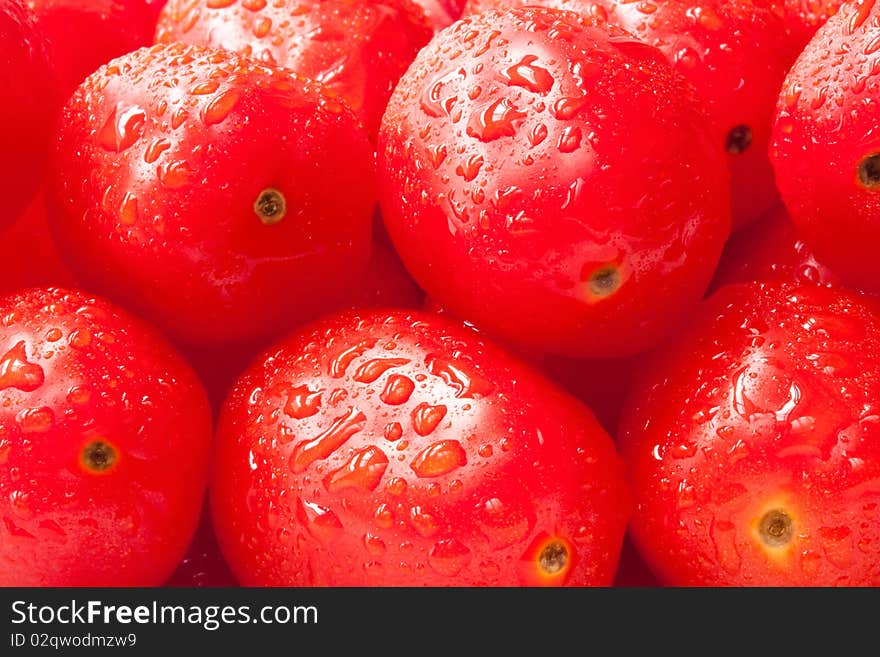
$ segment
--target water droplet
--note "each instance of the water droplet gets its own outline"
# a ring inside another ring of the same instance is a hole
[[[314,538],[325,544],[330,543],[342,533],[343,526],[337,515],[328,508],[312,502],[308,502],[297,498],[297,504],[296,511],[298,520]]]
[[[158,178],[163,185],[171,189],[176,189],[184,186],[187,182],[189,173],[185,162],[181,161],[172,161],[174,162],[160,164],[157,168],[157,172]]]
[[[298,473],[303,471],[316,460],[326,459],[352,436],[363,429],[366,423],[365,415],[353,407],[347,414],[335,419],[332,425],[324,432],[313,439],[297,443],[293,450],[289,462],[291,472]]]
[[[588,99],[586,95],[575,97],[564,97],[557,100],[552,107],[552,111],[555,117],[560,120],[569,120],[573,118],[586,106]]]
[[[433,547],[430,552],[428,561],[430,566],[437,572],[442,575],[452,577],[458,574],[469,562],[471,555],[470,551],[466,546],[456,539],[452,538],[439,541]]]
[[[492,445],[488,444],[484,444],[478,449],[478,453],[481,457],[486,458],[491,457],[493,453],[493,449]]]
[[[548,129],[542,122],[534,126],[530,132],[528,138],[532,147],[536,146],[544,141],[548,135]]]
[[[697,5],[691,7],[686,11],[686,15],[701,26],[709,30],[717,30],[723,26],[723,22],[716,12],[712,9],[704,6]]]
[[[47,407],[41,407],[22,410],[17,416],[17,420],[23,433],[41,433],[50,430],[54,425],[55,416],[53,411]]]
[[[386,543],[380,538],[370,533],[366,533],[363,538],[364,545],[367,552],[373,556],[380,556],[384,554],[386,550]]]
[[[122,109],[122,105],[117,105],[95,137],[105,149],[114,151],[121,152],[133,145],[142,135],[146,120],[146,112],[141,108],[135,105]]]
[[[473,155],[463,164],[459,164],[456,168],[456,174],[468,181],[472,181],[478,174],[484,162],[483,156]]]
[[[15,388],[24,392],[32,392],[43,384],[45,377],[42,367],[36,363],[32,363],[27,360],[26,345],[25,341],[18,341],[0,360],[0,389]]]
[[[345,465],[327,475],[323,481],[325,488],[330,492],[335,492],[347,488],[357,488],[368,491],[374,490],[380,483],[388,464],[388,460],[385,454],[378,448],[374,446],[370,446],[354,453]]]
[[[400,439],[402,435],[402,428],[399,422],[393,422],[385,426],[384,432],[384,437],[389,441],[393,442]]]
[[[312,391],[306,383],[291,389],[286,403],[284,407],[284,413],[295,419],[304,419],[317,414],[320,409],[323,389]]]
[[[525,118],[527,114],[517,109],[506,99],[500,99],[491,103],[482,109],[473,113],[468,122],[466,133],[470,136],[488,142],[504,136],[512,136],[516,133],[515,122]]]
[[[467,464],[466,452],[460,443],[455,440],[443,440],[434,443],[423,450],[415,457],[410,466],[418,477],[425,478],[441,476]]]
[[[69,388],[66,398],[69,403],[76,405],[83,405],[89,402],[91,398],[91,392],[87,386],[83,385],[77,385]]]
[[[376,343],[376,339],[362,341],[344,350],[337,354],[331,359],[328,370],[330,375],[335,378],[343,378],[348,367],[354,360],[361,356],[369,349],[373,348]]]
[[[385,403],[391,405],[399,405],[408,401],[415,388],[413,381],[407,377],[399,374],[395,374],[388,377],[385,387],[380,395],[380,399]]]
[[[506,504],[496,496],[486,500],[477,505],[475,518],[480,530],[488,540],[491,548],[496,550],[505,548],[523,540],[532,531],[533,521],[528,514],[521,510]]]
[[[219,82],[215,80],[208,80],[208,81],[199,83],[190,90],[191,95],[207,95],[212,94],[218,90],[219,86]]]
[[[412,525],[421,536],[428,538],[436,534],[438,530],[438,525],[436,519],[430,514],[426,512],[419,506],[415,506],[411,508],[410,517]]]
[[[394,477],[388,481],[384,489],[390,494],[394,496],[400,496],[404,494],[408,487],[407,483],[402,477]]]
[[[576,126],[566,126],[562,131],[558,139],[557,146],[559,151],[563,153],[569,153],[574,151],[580,146],[582,135],[580,128]]]
[[[171,142],[165,138],[157,138],[149,145],[145,152],[144,157],[145,162],[149,163],[153,163],[158,160],[162,153],[171,148]]]
[[[422,436],[426,436],[433,432],[445,416],[447,412],[446,405],[440,405],[434,406],[424,402],[416,407],[412,412],[411,416],[414,428],[417,433]]]
[[[213,98],[204,111],[203,121],[206,126],[216,125],[225,120],[235,107],[238,102],[240,95],[238,91],[234,89],[228,89],[223,91]]]
[[[87,347],[91,342],[91,332],[86,328],[75,329],[69,336],[68,343],[73,347],[79,349]]]
[[[132,225],[136,223],[138,216],[138,199],[132,192],[126,192],[122,200],[119,210],[119,216],[120,222],[124,225]]]
[[[388,505],[383,503],[377,507],[373,515],[373,520],[377,527],[387,529],[391,527],[393,523],[393,515]]]
[[[426,364],[431,374],[439,377],[449,386],[454,389],[456,398],[476,398],[485,397],[492,393],[495,388],[493,383],[457,361],[438,356],[430,353],[426,358]]]
[[[216,9],[228,7],[234,4],[238,0],[207,0],[206,5],[209,8]]]
[[[552,89],[554,79],[548,70],[535,64],[538,59],[536,55],[526,55],[519,62],[501,72],[501,77],[511,86],[519,86],[535,93],[545,94]]]
[[[411,360],[398,358],[378,358],[369,360],[362,364],[355,372],[353,376],[353,380],[363,383],[370,383],[374,382],[383,374],[390,369],[408,364]]]

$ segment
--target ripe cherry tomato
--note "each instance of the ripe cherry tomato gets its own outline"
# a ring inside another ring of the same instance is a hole
[[[406,267],[423,289],[456,314],[506,341],[570,355],[606,357],[636,353],[658,342],[705,292],[729,230],[728,183],[725,161],[712,145],[709,121],[690,84],[667,65],[659,51],[616,30],[609,32],[570,12],[529,7],[503,12],[488,12],[460,21],[438,35],[423,49],[396,89],[385,115],[379,141],[381,204],[387,229]]]
[[[0,87],[3,95],[0,104],[0,230],[14,222],[25,209],[42,182],[52,125],[57,112],[57,95],[47,57],[44,37],[36,29],[33,13],[18,0],[0,0]]]
[[[827,267],[817,261],[812,252],[798,235],[784,206],[780,205],[757,222],[733,234],[726,245],[712,285],[714,290],[726,284],[775,280],[798,284],[815,284],[829,286],[840,285],[839,277]]]
[[[369,256],[374,195],[372,146],[355,117],[329,91],[280,69],[265,67],[232,53],[176,44],[142,49],[111,62],[89,78],[73,96],[64,111],[54,151],[49,188],[49,219],[61,253],[85,284],[134,309],[183,341],[199,343],[243,340],[274,334],[335,304],[365,270]]]
[[[0,575],[1,586],[157,586],[167,579],[185,552],[197,524],[207,478],[212,419],[204,390],[190,367],[156,331],[103,300],[56,288],[36,288],[0,299]]]
[[[629,498],[614,445],[586,407],[470,330],[431,315],[398,311],[368,311],[331,316],[299,331],[267,350],[236,383],[221,416],[211,494],[214,523],[224,555],[244,585],[611,585],[629,511]]]
[[[397,81],[420,49],[430,39],[431,30],[421,9],[408,0],[279,0],[268,3],[264,0],[245,0],[241,2],[209,0],[170,0],[161,13],[156,38],[159,43],[181,42],[235,51],[268,64],[286,67],[305,77],[321,82],[344,99],[364,123],[372,137],[376,132],[389,97]]]
[[[731,205],[733,228],[739,228],[758,218],[778,201],[772,168],[767,153],[774,109],[782,81],[803,46],[786,38],[785,24],[779,11],[760,0],[703,0],[697,4],[689,0],[657,0],[647,3],[622,0],[514,0],[514,6],[539,5],[575,11],[589,18],[622,28],[662,51],[673,67],[690,81],[705,100],[714,123],[713,141],[721,156],[727,159],[731,172]],[[511,0],[471,0],[467,10],[476,12],[509,5]]]
[[[845,282],[867,290],[880,291],[880,168],[880,133],[876,128],[875,104],[880,101],[880,81],[876,75],[880,62],[880,7],[871,0],[846,5],[818,31],[788,74],[779,99],[771,153],[782,197],[798,231],[819,260],[835,271]]]
[[[620,441],[627,460],[636,502],[631,528],[640,552],[660,579],[670,585],[759,585],[782,586],[880,585],[880,508],[877,483],[880,473],[880,317],[877,305],[863,296],[825,287],[754,283],[724,287],[709,299],[685,330],[664,346],[637,375]]]
[[[49,53],[59,89],[66,99],[87,76],[114,58],[152,43],[157,18],[156,11],[146,0],[27,0],[28,4],[34,11],[38,28],[47,40]]]

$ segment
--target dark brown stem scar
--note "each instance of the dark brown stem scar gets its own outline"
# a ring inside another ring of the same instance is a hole
[[[591,273],[588,283],[589,291],[594,297],[603,298],[607,297],[615,293],[619,288],[621,284],[621,277],[618,269],[611,267],[603,267]]]
[[[774,509],[764,514],[760,521],[759,530],[760,535],[765,544],[771,547],[781,547],[789,543],[792,539],[794,527],[791,517],[784,511],[780,509]]]
[[[285,196],[278,190],[271,188],[267,188],[260,193],[253,207],[255,213],[263,224],[268,225],[273,225],[278,223],[285,217],[287,209]]]
[[[731,129],[727,135],[726,146],[728,153],[733,154],[740,154],[746,150],[750,145],[752,141],[752,133],[750,128],[745,125],[740,125]]]
[[[547,544],[541,551],[538,558],[538,564],[541,570],[547,575],[553,575],[557,574],[565,568],[569,558],[568,550],[562,542],[558,541],[554,541]]]
[[[97,440],[86,445],[83,450],[81,456],[81,460],[86,469],[95,472],[104,472],[110,469],[114,464],[117,459],[117,452],[110,444]]]
[[[858,175],[860,183],[865,187],[873,190],[880,189],[880,153],[876,153],[865,157],[859,164]]]

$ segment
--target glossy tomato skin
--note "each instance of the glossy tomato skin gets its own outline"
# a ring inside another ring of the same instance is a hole
[[[726,245],[712,284],[713,291],[728,284],[756,281],[779,281],[802,285],[816,284],[830,287],[841,285],[839,277],[827,267],[817,261],[812,251],[799,236],[784,206],[779,205],[758,221],[733,234]]]
[[[432,33],[422,10],[408,0],[282,0],[268,3],[258,0],[230,3],[211,0],[170,0],[161,13],[156,38],[159,43],[181,42],[235,51],[268,64],[286,67],[305,77],[323,82],[329,89],[339,94],[365,124],[370,134],[374,137],[389,97],[397,81]]]
[[[403,585],[611,585],[629,510],[628,494],[614,444],[584,406],[471,331],[432,315],[399,311],[368,311],[335,315],[296,332],[265,352],[237,382],[221,415],[211,496],[214,521],[222,549],[233,571],[244,585],[392,586]]]
[[[51,235],[48,224],[43,193],[38,193],[28,207],[14,224],[0,231],[0,251],[4,265],[4,271],[0,281],[0,295],[5,295],[31,287],[46,287],[51,286],[71,288],[77,287],[76,279],[61,259]]]
[[[112,59],[152,43],[157,18],[155,10],[146,0],[26,0],[36,16],[37,26],[48,42],[48,50],[59,89],[65,100],[87,76]]]
[[[374,204],[373,149],[357,120],[328,90],[279,69],[264,67],[232,53],[174,44],[143,49],[115,60],[88,79],[67,104],[56,139],[49,186],[49,220],[61,254],[86,284],[142,314],[182,341],[196,343],[252,340],[306,321],[338,300],[365,270],[370,251],[372,209]]]
[[[58,101],[47,57],[45,39],[36,27],[33,13],[18,0],[0,0],[0,86],[3,90],[3,98],[0,104],[0,228],[6,227],[15,221],[28,205],[42,182],[46,161],[52,124],[56,116]]]
[[[839,274],[848,284],[868,290],[880,291],[880,261],[876,256],[880,243],[880,175],[875,167],[880,158],[880,137],[876,133],[876,115],[872,108],[880,98],[880,84],[875,75],[880,59],[875,43],[880,36],[880,8],[871,1],[846,5],[817,32],[787,76],[778,102],[771,153],[781,194],[797,230],[819,259]]]
[[[514,0],[516,5],[539,5],[575,11],[589,18],[622,28],[661,50],[675,69],[690,81],[705,101],[714,124],[713,142],[721,156],[727,159],[731,173],[731,213],[734,230],[758,218],[778,201],[773,172],[767,153],[775,104],[784,77],[800,51],[800,46],[786,36],[786,27],[780,10],[761,0],[709,0],[695,4],[688,0],[662,0],[647,4],[622,0]],[[509,6],[508,0],[471,0],[468,11],[482,11],[492,7]]]
[[[880,523],[875,482],[880,474],[880,372],[877,356],[880,345],[880,316],[877,305],[864,297],[828,287],[752,283],[725,287],[709,298],[687,329],[663,347],[637,376],[619,441],[628,465],[636,503],[631,529],[639,550],[664,584],[694,586],[794,586],[877,585],[880,581]]]
[[[611,357],[643,351],[673,327],[684,310],[703,294],[729,230],[727,167],[711,145],[708,120],[689,83],[669,68],[658,51],[616,31],[610,33],[569,12],[523,7],[508,12],[489,12],[460,21],[436,36],[400,81],[387,109],[379,139],[380,195],[385,224],[401,258],[419,285],[448,309],[505,341],[570,355]]]
[[[184,553],[197,525],[207,479],[212,420],[203,388],[188,365],[155,330],[103,300],[56,288],[35,288],[0,300],[0,518],[0,583],[4,586],[158,586],[169,576]]]

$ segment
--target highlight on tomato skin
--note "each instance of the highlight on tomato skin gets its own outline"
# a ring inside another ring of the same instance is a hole
[[[241,584],[252,586],[609,586],[613,580],[630,507],[622,466],[611,439],[586,408],[533,370],[461,325],[427,314],[401,310],[372,310],[335,314],[298,330],[265,351],[239,379],[226,401],[219,424],[210,499],[214,524],[225,558]]]
[[[678,586],[870,586],[880,585],[880,521],[875,482],[880,474],[880,360],[880,307],[874,300],[842,289],[774,282],[725,286],[707,299],[687,329],[655,353],[638,373],[628,401],[618,442],[626,459],[636,505],[630,527],[638,550],[663,584]]]
[[[102,299],[81,292],[52,288],[35,288],[0,298],[0,466],[0,586],[159,586],[170,576],[186,550],[197,524],[207,482],[212,423],[206,395],[194,372],[158,331]]]

